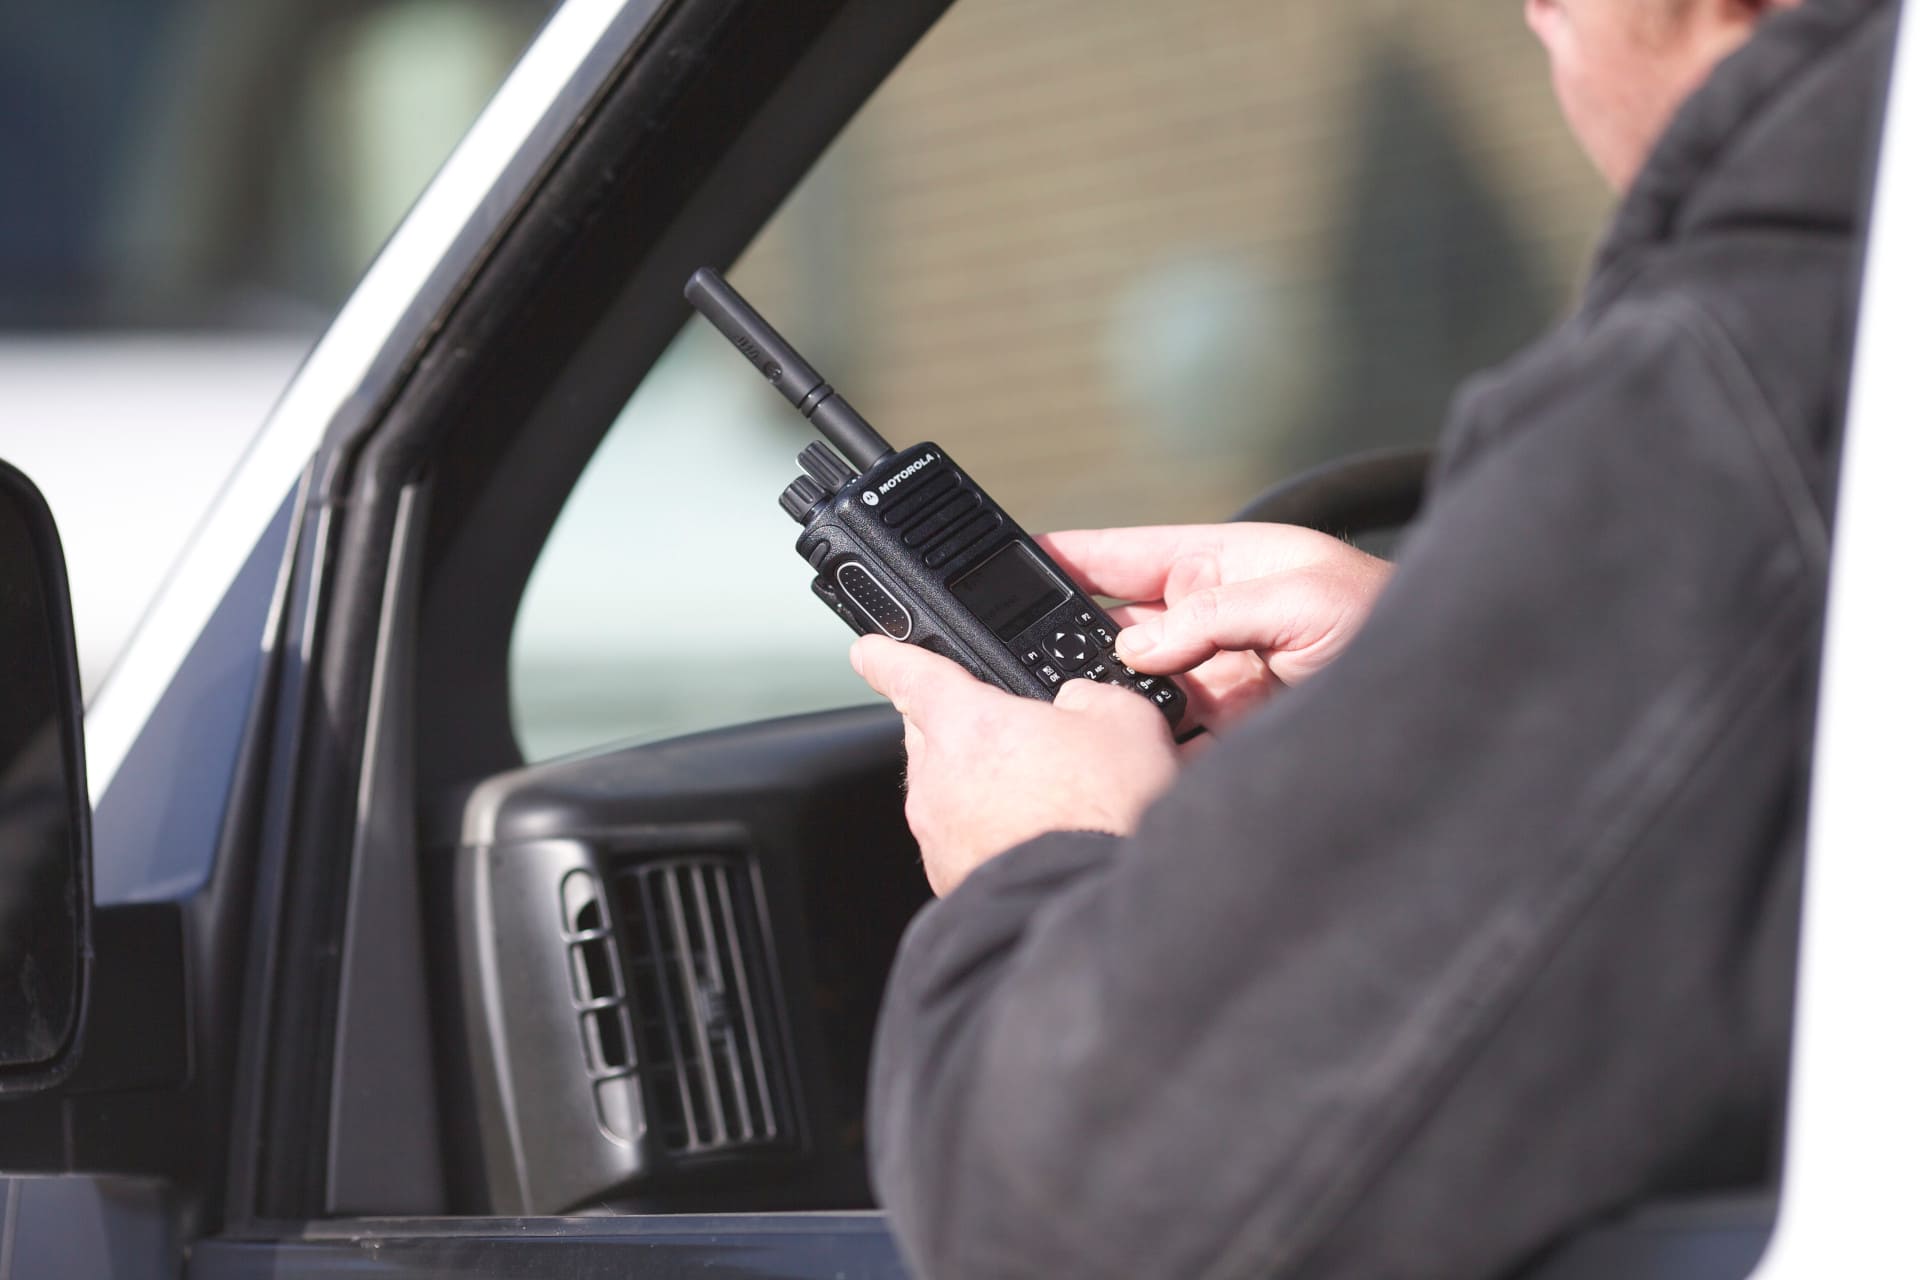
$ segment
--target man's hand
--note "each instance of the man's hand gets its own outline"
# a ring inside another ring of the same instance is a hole
[[[978,866],[1019,843],[1054,830],[1086,830],[1128,835],[1147,806],[1171,781],[1178,763],[1166,719],[1145,699],[1129,691],[1084,680],[1068,681],[1052,704],[1017,697],[980,682],[955,663],[920,648],[870,636],[855,642],[851,656],[855,670],[902,713],[906,723],[907,777],[906,819],[920,845],[932,889],[944,897]]]
[[[1111,610],[1123,627],[1117,649],[1130,666],[1152,674],[1189,673],[1190,719],[1217,730],[1247,712],[1282,685],[1295,685],[1330,662],[1357,632],[1392,573],[1392,565],[1337,539],[1300,527],[1248,523],[1211,526],[1179,526],[1063,532],[1038,539],[1051,555],[1091,592],[1137,603]]]
[[[1017,844],[1052,830],[1091,830],[1126,835],[1174,775],[1178,757],[1163,716],[1135,693],[1078,679],[1065,684],[1052,706],[992,689],[943,657],[876,637],[866,637],[851,651],[854,668],[905,716],[908,759],[907,815],[936,893],[947,894],[980,864]],[[1190,719],[1220,729],[1283,684],[1295,684],[1331,661],[1359,629],[1392,567],[1332,537],[1290,526],[1238,524],[1059,533],[1040,541],[1089,591],[1138,602],[1113,611],[1124,627],[1118,649],[1133,667],[1155,674],[1189,672]]]

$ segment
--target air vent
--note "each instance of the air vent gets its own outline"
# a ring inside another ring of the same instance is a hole
[[[610,920],[596,876],[578,868],[565,876],[561,886],[563,933],[568,949],[572,1000],[580,1027],[582,1048],[601,1129],[608,1138],[621,1143],[637,1142],[644,1126],[636,1081],[638,1064],[626,1012],[628,1000],[616,954]]]
[[[784,1055],[766,963],[762,916],[752,873],[742,858],[714,855],[634,863],[614,872],[615,895],[629,943],[632,1004],[654,1135],[669,1156],[690,1156],[791,1142],[794,1136],[786,1105]]]

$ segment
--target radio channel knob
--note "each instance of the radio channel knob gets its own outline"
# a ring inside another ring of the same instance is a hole
[[[782,494],[779,501],[781,506],[796,522],[804,524],[815,507],[827,499],[828,493],[818,482],[804,475],[792,482]]]
[[[856,473],[843,459],[824,443],[816,441],[807,445],[798,458],[800,466],[829,493],[836,492],[855,477]]]

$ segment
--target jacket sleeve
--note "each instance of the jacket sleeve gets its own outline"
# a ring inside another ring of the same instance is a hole
[[[1128,839],[1058,833],[1008,852],[916,920],[903,944],[884,1005],[870,1092],[870,1152],[879,1194],[915,1270],[928,1276],[1441,1276],[1497,1274],[1572,1223],[1644,1191],[1751,1165],[1781,1073],[1788,983],[1764,962],[1790,953],[1800,732],[1823,553],[1820,511],[1771,414],[1708,321],[1682,304],[1626,309],[1602,331],[1558,337],[1459,404],[1433,499],[1369,625],[1338,662],[1203,753]]]

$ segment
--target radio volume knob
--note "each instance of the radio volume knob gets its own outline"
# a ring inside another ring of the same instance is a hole
[[[812,511],[827,498],[828,492],[812,478],[803,476],[795,480],[782,494],[779,501],[783,510],[799,523],[805,524]]]

